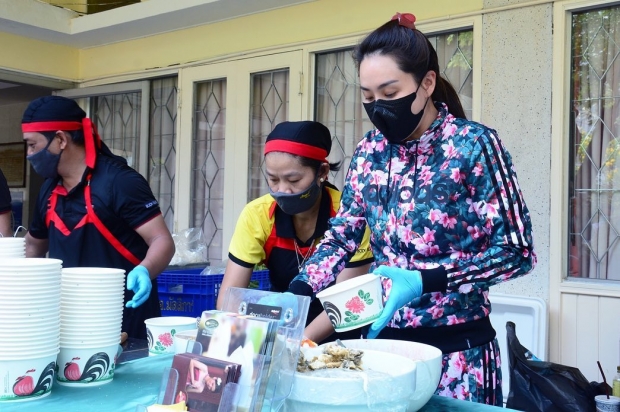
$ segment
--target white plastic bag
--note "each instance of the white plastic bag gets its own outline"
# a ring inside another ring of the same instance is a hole
[[[202,263],[206,262],[206,252],[207,248],[202,231],[201,227],[194,227],[172,234],[176,250],[174,255],[169,265],[175,265],[179,266],[197,263]]]

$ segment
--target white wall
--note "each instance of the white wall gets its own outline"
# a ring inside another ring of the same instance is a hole
[[[550,182],[547,177],[550,173],[552,49],[552,4],[544,4],[536,6],[490,13],[483,16],[482,83],[482,122],[495,129],[512,156],[521,188],[533,222],[534,243],[538,258],[538,263],[532,274],[494,287],[495,292],[541,298],[548,302],[549,298],[549,244]],[[498,0],[486,0],[485,8],[497,7],[518,2]]]

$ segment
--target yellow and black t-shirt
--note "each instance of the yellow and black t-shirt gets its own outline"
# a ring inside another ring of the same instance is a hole
[[[328,220],[334,216],[339,206],[340,198],[340,192],[332,187],[324,186],[315,230],[311,239],[305,243],[296,238],[292,217],[282,212],[272,196],[268,194],[252,201],[245,206],[238,220],[229,248],[229,258],[234,262],[245,267],[253,267],[257,264],[265,264],[269,270],[272,291],[283,292],[288,289],[289,284],[299,271],[298,266],[303,260],[310,248],[315,246],[323,237],[325,232],[328,228]],[[373,259],[369,243],[369,231],[365,232],[364,238],[356,253],[346,267],[355,267],[371,263]],[[308,324],[323,310],[320,303],[317,298],[312,302],[308,315]],[[295,240],[299,246],[296,251]]]

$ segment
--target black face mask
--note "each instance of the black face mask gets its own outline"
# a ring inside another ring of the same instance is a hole
[[[44,148],[38,152],[26,157],[33,167],[36,173],[45,178],[50,178],[55,179],[58,175],[58,166],[62,151],[62,149],[59,154],[52,154],[48,149],[54,139],[53,137]]]
[[[282,211],[290,215],[295,215],[306,211],[312,208],[321,194],[321,186],[314,182],[304,191],[297,193],[292,193],[292,194],[280,192],[273,192],[270,188],[269,190],[270,194],[275,200]]]
[[[421,82],[416,91],[402,98],[391,100],[376,100],[372,102],[363,104],[369,118],[377,128],[390,143],[401,144],[410,136],[418,125],[424,113],[425,107],[417,114],[412,114],[411,107],[417,96],[417,92],[421,84]]]

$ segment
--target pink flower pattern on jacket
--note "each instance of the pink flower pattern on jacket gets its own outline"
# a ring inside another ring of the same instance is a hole
[[[316,293],[332,282],[343,266],[353,255],[367,225],[371,233],[371,246],[375,261],[372,266],[387,265],[413,270],[431,269],[443,264],[448,274],[446,289],[423,294],[399,310],[388,326],[395,328],[451,325],[479,319],[489,315],[490,304],[487,298],[489,286],[528,274],[537,263],[533,245],[530,215],[522,196],[510,155],[498,137],[495,131],[481,124],[452,116],[444,104],[436,103],[439,112],[437,118],[419,140],[400,145],[390,144],[378,130],[370,130],[358,144],[349,168],[338,213],[331,221],[330,229],[305,267],[294,280],[307,282]],[[390,281],[384,282],[385,293],[389,295]]]

